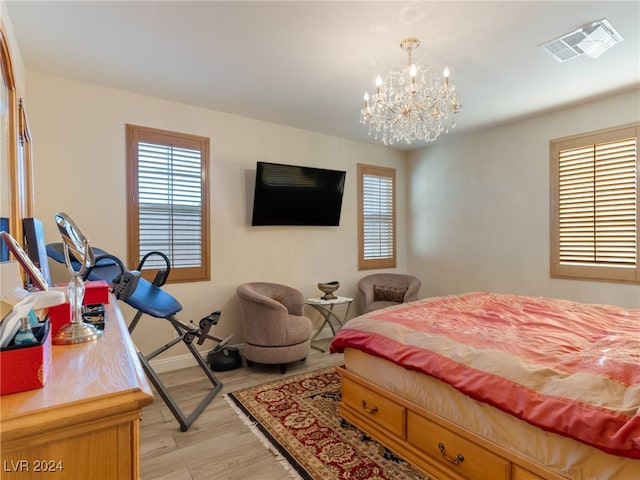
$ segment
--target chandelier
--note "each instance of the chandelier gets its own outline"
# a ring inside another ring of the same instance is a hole
[[[454,115],[462,110],[462,104],[457,98],[455,86],[449,84],[449,69],[444,67],[444,83],[437,81],[430,66],[423,67],[412,62],[412,52],[421,44],[417,38],[408,38],[401,42],[400,47],[408,53],[408,62],[406,68],[389,71],[384,84],[379,75],[376,80],[376,92],[371,98],[366,91],[364,97],[364,107],[361,111],[360,123],[369,124],[369,135],[373,135],[376,140],[380,138],[385,145],[403,140],[409,145],[414,139],[429,142],[435,141],[442,132],[448,133],[449,129],[455,127]]]

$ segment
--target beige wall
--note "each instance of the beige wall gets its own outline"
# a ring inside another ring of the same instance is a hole
[[[413,152],[409,157],[410,198],[409,203],[409,269],[423,280],[422,295],[427,296],[479,290],[566,298],[584,302],[616,304],[634,308],[640,307],[640,285],[551,279],[549,275],[550,249],[549,218],[550,206],[549,141],[556,138],[640,120],[640,91],[636,90],[472,134],[451,137],[444,143]],[[462,113],[458,123],[465,121]]]
[[[357,271],[356,186],[356,166],[357,162],[396,167],[400,193],[405,191],[405,155],[392,150],[167,101],[28,71],[28,102],[36,165],[36,214],[44,223],[48,242],[60,241],[53,219],[58,210],[71,215],[93,244],[122,258],[126,257],[125,129],[127,123],[206,136],[211,139],[210,179],[212,212],[211,225],[212,279],[208,282],[169,285],[165,288],[180,300],[184,308],[179,319],[196,321],[217,308],[222,310],[221,322],[215,332],[221,336],[235,334],[233,344],[242,340],[241,319],[235,289],[239,284],[249,281],[275,281],[295,286],[307,296],[318,296],[316,285],[319,281],[339,280],[341,284],[338,295],[356,296],[356,282],[364,273]],[[347,175],[340,227],[250,227],[255,167],[257,160],[345,170]],[[172,337],[168,322],[144,318],[134,333],[134,339],[144,351],[157,347]],[[398,197],[399,271],[406,269],[406,201],[402,194]],[[51,265],[60,280],[66,280],[67,274],[57,266]],[[132,313],[125,310],[125,318],[130,319]],[[351,311],[358,312],[358,304]]]

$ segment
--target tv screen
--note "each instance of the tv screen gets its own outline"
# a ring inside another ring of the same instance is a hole
[[[261,162],[257,162],[252,222],[252,226],[282,225],[295,226],[338,226],[339,224],[346,172],[334,170]]]

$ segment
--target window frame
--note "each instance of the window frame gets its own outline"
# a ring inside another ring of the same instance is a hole
[[[363,164],[357,164],[358,190],[358,269],[361,270],[396,268],[397,264],[397,245],[396,186],[396,170],[393,168]],[[364,185],[364,179],[365,175],[383,177],[391,179],[392,200],[391,217],[392,224],[391,231],[391,247],[392,255],[389,257],[365,258],[365,242]]]
[[[551,278],[556,278],[634,283],[640,283],[640,169],[639,156],[640,144],[638,140],[640,132],[640,123],[633,123],[551,140],[550,144],[551,204],[550,232],[551,236],[550,274]],[[599,145],[630,138],[635,137],[636,148],[635,157],[636,166],[635,197],[635,263],[630,266],[618,266],[590,264],[580,264],[562,263],[560,257],[560,153],[564,151]]]
[[[138,146],[139,142],[161,145],[172,145],[182,148],[200,151],[201,210],[200,214],[201,230],[200,237],[201,253],[201,265],[192,267],[182,267],[171,264],[171,273],[166,283],[194,282],[210,280],[210,267],[209,220],[210,216],[209,193],[209,138],[200,136],[134,125],[126,124],[127,160],[127,239],[128,245],[127,252],[128,264],[133,268],[137,267],[141,259],[139,244],[139,207],[138,188],[139,184],[138,171]],[[141,275],[151,281],[159,270],[158,268],[145,268]]]

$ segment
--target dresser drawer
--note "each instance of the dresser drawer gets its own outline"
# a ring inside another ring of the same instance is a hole
[[[460,476],[475,480],[508,480],[510,476],[510,462],[478,445],[465,439],[433,422],[409,410],[407,414],[407,441],[437,463],[453,473],[455,477]]]
[[[344,406],[364,417],[369,422],[374,423],[380,427],[400,438],[404,438],[406,416],[406,412],[405,408],[374,392],[347,377],[343,377],[342,382],[342,402]]]

